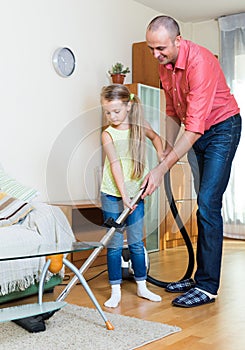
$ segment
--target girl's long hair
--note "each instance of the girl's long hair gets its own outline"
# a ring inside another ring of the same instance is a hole
[[[129,89],[125,85],[117,84],[113,84],[102,88],[101,99],[105,99],[107,101],[120,100],[126,104],[131,101],[131,108],[129,112],[130,131],[129,146],[129,151],[132,158],[132,164],[133,162],[131,178],[136,179],[143,177],[145,166],[145,134],[144,119],[143,110],[140,99],[135,95],[130,93]]]

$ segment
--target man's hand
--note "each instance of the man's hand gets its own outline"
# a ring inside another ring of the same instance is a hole
[[[145,188],[145,189],[143,193],[142,198],[143,199],[147,196],[152,194],[161,184],[163,180],[163,176],[164,176],[168,169],[164,166],[163,162],[157,166],[150,171],[146,176],[141,186],[141,188]]]
[[[147,196],[152,194],[161,184],[164,176],[167,172],[182,156],[188,152],[193,145],[201,136],[201,134],[188,131],[185,130],[184,132],[173,148],[170,146],[166,148],[162,155],[163,159],[160,164],[151,170],[146,176],[140,188],[146,187],[141,199],[143,199]]]

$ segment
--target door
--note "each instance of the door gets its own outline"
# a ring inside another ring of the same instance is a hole
[[[145,199],[145,235],[146,249],[149,251],[156,251],[160,249],[160,224],[159,189]],[[149,123],[153,129],[155,131],[159,134],[161,134],[160,118],[161,113],[160,110],[161,105],[160,100],[160,89],[142,84],[138,84],[138,95],[142,103],[144,110],[144,114],[145,118]],[[149,170],[155,167],[158,163],[156,152],[150,140],[147,139],[147,159]]]

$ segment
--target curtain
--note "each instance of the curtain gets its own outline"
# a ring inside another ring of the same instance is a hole
[[[235,14],[236,15],[225,16],[218,19],[221,38],[221,47],[220,62],[227,80],[228,84],[238,103],[239,104],[241,116],[245,117],[245,13]],[[226,191],[224,195],[223,209],[224,227],[224,236],[239,239],[245,239],[245,160],[244,154],[245,152],[245,133],[244,129],[245,125],[245,120],[243,119],[243,129],[240,143],[236,154],[233,163],[230,180]]]

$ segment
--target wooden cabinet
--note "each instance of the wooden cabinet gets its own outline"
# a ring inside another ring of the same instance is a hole
[[[197,239],[196,211],[196,200],[193,187],[193,179],[189,163],[185,159],[180,161],[174,165],[170,172],[171,186],[173,195],[178,212],[185,228],[190,237],[191,241],[195,243]],[[166,201],[165,231],[164,236],[164,248],[170,248],[183,245],[185,244],[180,230],[176,223],[174,219],[167,198]]]
[[[170,173],[173,193],[176,205],[183,222],[192,242],[196,242],[197,236],[196,211],[196,200],[193,188],[193,182],[190,167],[185,157],[172,168]],[[139,86],[146,85],[153,87],[160,88],[161,86],[159,76],[159,62],[154,58],[149,49],[146,42],[133,43],[132,52],[132,78],[133,84],[128,85],[132,93],[138,94],[142,101],[141,90],[139,90]],[[162,204],[159,223],[160,231],[160,249],[163,249],[178,246],[184,244],[181,233],[174,221],[164,189],[159,193]],[[164,138],[165,119],[164,92],[161,92],[161,102],[158,106],[163,112],[158,114],[161,119],[161,134]],[[145,96],[143,96],[143,104],[144,102]],[[146,98],[148,93],[147,91],[146,91]]]
[[[154,58],[147,46],[146,42],[139,42],[133,44],[132,49],[132,83],[139,83],[158,88],[160,87],[160,82],[158,70],[159,70],[159,66],[158,59]]]
[[[193,177],[190,166],[187,159],[187,155],[184,155],[172,168],[170,171],[171,187],[176,206],[178,210],[180,217],[191,240],[194,244],[197,240],[197,233],[196,212],[197,208],[196,199],[196,194],[194,188],[194,184]],[[182,237],[180,230],[177,225],[173,218],[169,205],[168,200],[166,203],[165,230],[165,236],[164,243],[166,248],[169,248],[184,245],[185,243]],[[184,126],[182,125],[178,138],[179,138],[184,131]]]

